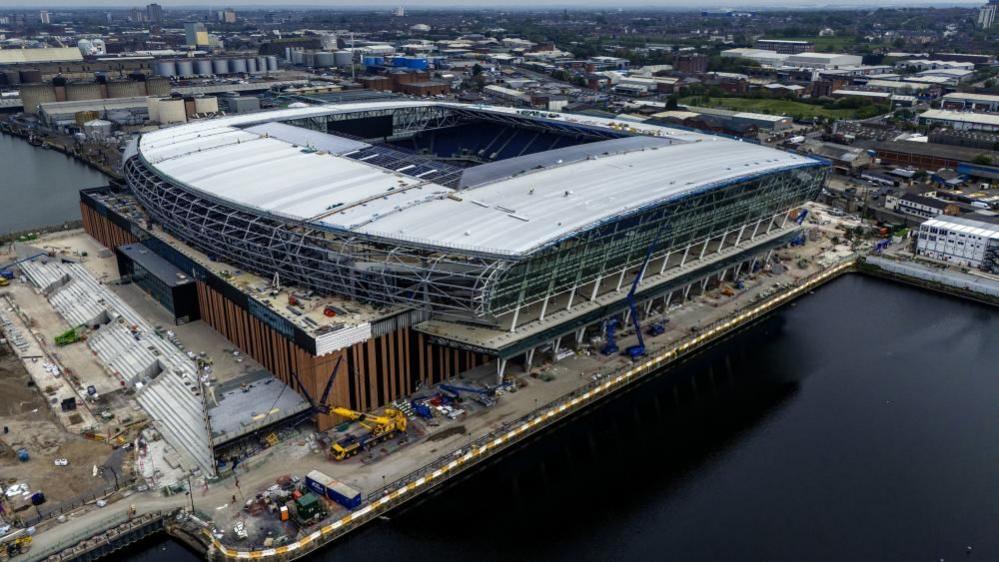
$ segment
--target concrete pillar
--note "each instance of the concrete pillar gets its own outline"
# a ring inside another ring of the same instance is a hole
[[[693,285],[693,283],[686,285],[683,295],[684,300],[687,300],[690,291]]]
[[[497,360],[497,384],[502,384],[504,376],[507,363],[507,359],[499,358]]]
[[[525,354],[525,371],[529,373],[531,369],[536,348],[532,346]]]
[[[581,344],[585,335],[586,328],[585,326],[583,327],[578,329],[576,333],[576,342],[577,346]]]
[[[667,295],[665,299],[664,307],[664,311],[668,310],[673,293],[673,291],[670,291]]]
[[[557,337],[553,342],[553,361],[557,361],[557,357],[559,352],[561,340],[561,337]]]
[[[652,306],[653,304],[653,300],[651,299],[646,302],[645,310],[645,314],[648,315],[651,313]]]
[[[511,333],[515,332],[516,327],[519,316],[520,308],[522,307],[518,306],[514,309],[514,313],[509,331]]]
[[[701,284],[701,288],[702,294],[706,291],[706,287],[709,281],[709,277],[707,275],[703,280]]]

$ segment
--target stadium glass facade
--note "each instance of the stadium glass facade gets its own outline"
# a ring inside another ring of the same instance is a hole
[[[641,264],[650,246],[658,256],[786,212],[817,195],[827,169],[818,160],[805,166],[703,188],[691,194],[613,218],[594,228],[551,243],[526,256],[499,255],[372,237],[274,218],[261,211],[238,208],[180,186],[159,175],[138,155],[125,162],[126,182],[152,218],[172,234],[211,256],[269,278],[277,272],[283,281],[326,294],[339,294],[362,302],[413,307],[447,317],[487,319],[596,280],[608,274]]]

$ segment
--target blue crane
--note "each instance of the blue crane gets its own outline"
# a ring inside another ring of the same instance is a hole
[[[13,274],[10,270],[14,267],[21,263],[32,260],[39,257],[48,255],[44,252],[39,252],[39,253],[17,260],[2,267],[2,271],[0,271],[0,275],[8,279],[13,279]]]
[[[444,384],[437,385],[443,391],[449,392],[459,396],[463,392],[480,395],[472,398],[486,406],[491,406],[495,404],[493,397],[495,394],[495,389],[484,389],[478,388]]]
[[[805,244],[806,238],[804,230],[802,230],[792,239],[791,244],[793,246],[800,246]],[[802,225],[808,214],[808,209],[802,209],[799,213],[794,222],[798,225]]]
[[[644,260],[631,286],[626,298],[630,312],[630,315],[639,343],[626,349],[626,353],[633,361],[645,355],[646,349],[643,335],[639,319],[637,306],[634,297],[636,290],[644,275],[650,262],[655,248],[660,238],[659,231],[648,246]],[[616,343],[615,332],[620,325],[616,318],[606,322],[606,344],[601,351],[604,355],[610,355],[616,353],[619,349]],[[657,324],[653,331],[654,336],[665,332],[664,326]],[[661,326],[662,331],[658,330]]]

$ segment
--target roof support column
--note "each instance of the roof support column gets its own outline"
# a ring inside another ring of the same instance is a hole
[[[726,239],[729,232],[728,230],[724,231],[724,232],[720,242],[716,253],[721,253],[722,250]]]
[[[581,344],[585,335],[586,328],[587,327],[583,326],[576,331],[576,338],[575,338],[577,346]]]
[[[594,282],[594,286],[591,294],[590,301],[595,301],[597,294],[599,288],[603,278],[602,276],[598,276]]]
[[[786,224],[789,219],[790,210],[784,214],[784,217],[780,228],[785,228]]]
[[[515,331],[525,291],[522,287],[518,295],[517,303],[512,320],[510,330],[511,333]]]
[[[561,340],[561,335],[554,340],[552,345],[553,351],[553,361],[556,362],[558,361],[558,356]]]
[[[577,272],[576,278],[570,291],[569,299],[565,310],[570,310],[577,290],[582,276],[582,268],[580,267]]]
[[[659,274],[663,275],[667,267],[671,253],[671,251],[667,251],[667,252],[664,257],[663,262],[661,266]]]
[[[530,373],[536,348],[534,346],[525,352],[525,372]]]
[[[501,358],[497,358],[497,384],[502,384],[503,382],[505,371],[507,364],[507,359]]]
[[[666,296],[664,302],[664,312],[668,310],[669,305],[673,295],[673,291],[671,290]]]
[[[625,275],[627,272],[628,268],[626,266],[621,272],[617,283],[616,292],[620,292],[623,282]]]
[[[741,241],[742,237],[747,225],[744,224],[740,229],[736,239],[735,246],[738,246]]]
[[[710,237],[705,240],[705,241],[701,251],[699,255],[698,260],[703,259],[704,256],[711,238]]]
[[[684,290],[683,295],[683,297],[685,301],[687,300],[691,289],[693,285],[693,281],[692,283],[687,285]]]
[[[757,223],[750,238],[750,240],[754,240],[757,234],[758,230],[762,223],[763,219],[760,219]]]
[[[685,250],[680,263],[678,267],[683,267],[688,256],[690,248],[691,248],[692,244],[688,244]]]
[[[550,293],[545,296],[539,318],[539,321],[543,321],[545,317],[550,297]]]

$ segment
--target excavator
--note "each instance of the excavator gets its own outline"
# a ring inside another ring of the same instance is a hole
[[[341,407],[331,408],[330,413],[357,422],[364,428],[365,432],[360,434],[350,434],[331,445],[331,450],[334,460],[342,461],[380,442],[393,437],[398,433],[405,433],[408,421],[403,412],[392,408],[386,408],[381,415],[367,414]]]

